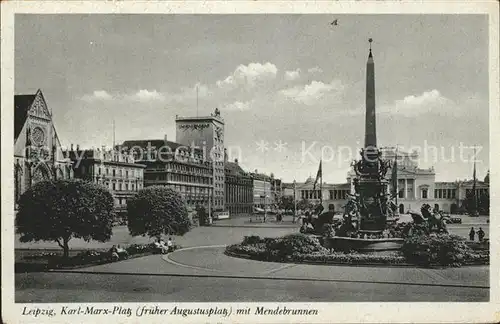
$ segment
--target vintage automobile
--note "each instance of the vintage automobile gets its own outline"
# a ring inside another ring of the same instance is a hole
[[[458,217],[452,217],[446,220],[447,225],[448,224],[460,224],[462,223],[462,219]]]

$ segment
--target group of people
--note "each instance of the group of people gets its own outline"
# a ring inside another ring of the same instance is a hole
[[[160,253],[165,254],[173,251],[174,245],[171,237],[169,237],[166,243],[160,238],[158,241],[154,242],[155,247]]]
[[[119,260],[128,258],[128,252],[124,249],[119,246],[121,245],[113,245],[109,252],[111,257],[112,261],[117,261]]]
[[[469,239],[472,241],[476,240],[475,239],[476,234],[477,234],[479,242],[481,242],[483,241],[485,236],[485,233],[480,226],[479,229],[477,232],[474,229],[474,227],[471,227],[471,229],[469,233]]]

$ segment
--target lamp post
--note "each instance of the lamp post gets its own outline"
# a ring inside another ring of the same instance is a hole
[[[293,218],[292,222],[294,223],[296,222],[297,212],[296,192],[296,181],[294,178],[293,185],[293,193],[294,207]]]

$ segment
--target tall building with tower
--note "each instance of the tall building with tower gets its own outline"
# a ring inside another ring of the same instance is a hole
[[[213,174],[213,189],[212,206],[215,211],[225,211],[225,193],[224,142],[224,119],[220,116],[220,112],[217,108],[210,116],[190,117],[176,117],[176,142],[182,145],[202,150],[205,160],[211,162]]]

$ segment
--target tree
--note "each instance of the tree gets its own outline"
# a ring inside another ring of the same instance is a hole
[[[73,238],[80,238],[86,241],[94,240],[102,242],[106,242],[111,238],[114,215],[113,197],[107,188],[93,183],[80,180],[58,180],[38,182],[24,193],[19,199],[19,210],[16,216],[16,232],[21,235],[20,242],[41,241],[55,241],[63,249],[65,258],[69,257],[69,241]]]
[[[310,200],[305,199],[301,199],[297,204],[297,208],[300,210],[310,209],[314,207],[313,206],[311,202],[308,201]]]
[[[137,236],[141,235],[146,236],[160,238],[162,234],[171,235],[182,235],[186,233],[190,230],[191,224],[189,220],[186,206],[180,194],[176,191],[170,188],[163,186],[151,186],[139,191],[136,196],[129,200],[127,205],[128,213],[128,225],[129,231],[132,236]]]
[[[465,198],[462,204],[463,209],[470,214],[474,213],[476,211],[483,215],[489,215],[490,203],[490,198],[488,192],[481,193],[475,197],[471,191],[467,193]]]

